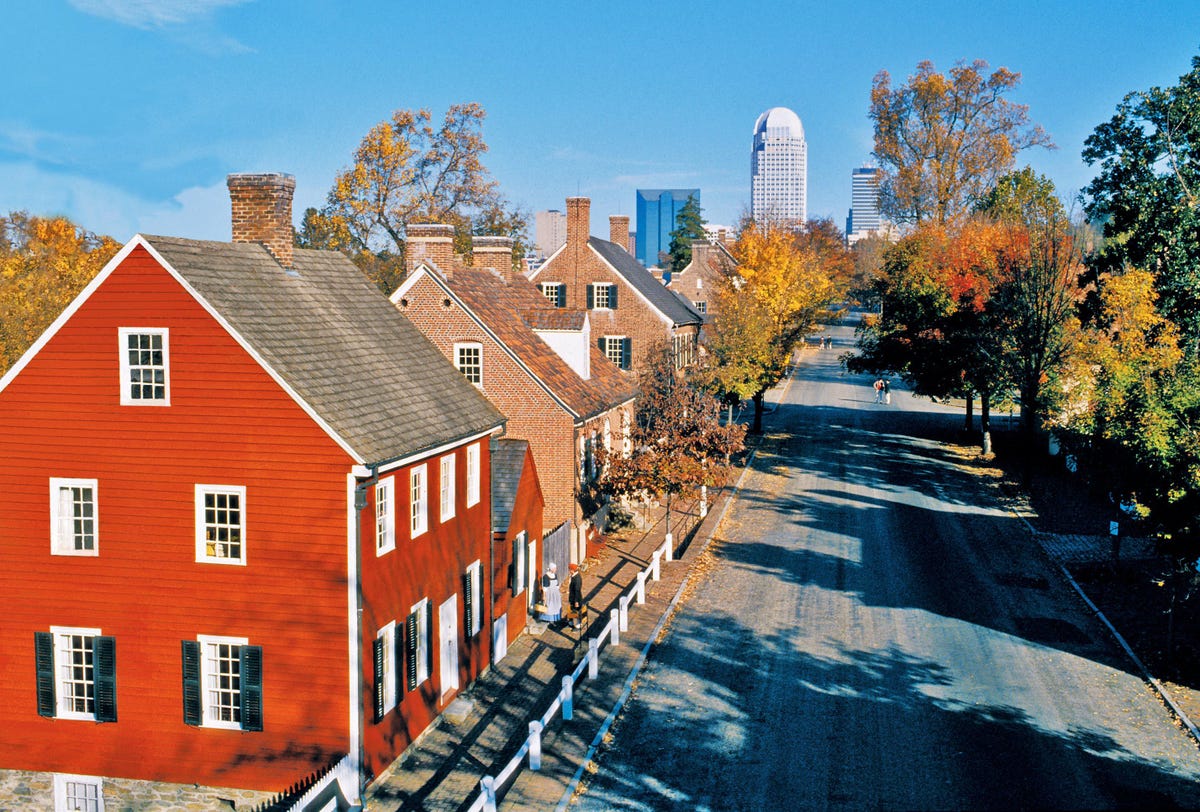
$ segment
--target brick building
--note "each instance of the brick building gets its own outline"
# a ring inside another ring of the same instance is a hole
[[[695,240],[692,244],[692,260],[682,271],[670,274],[668,288],[690,302],[693,308],[708,322],[716,311],[714,304],[715,292],[723,277],[731,273],[737,265],[733,257],[724,245],[706,240]]]
[[[407,229],[407,249],[411,268],[405,280],[391,296],[392,301],[508,419],[507,436],[529,441],[545,498],[546,530],[568,522],[573,542],[570,559],[581,560],[590,516],[597,508],[587,488],[598,473],[594,451],[598,444],[621,443],[630,424],[637,390],[633,375],[619,370],[600,350],[591,327],[591,311],[555,305],[525,278],[512,273],[512,241],[506,238],[476,237],[470,267],[453,254],[451,226],[414,224]]]
[[[590,236],[590,199],[581,197],[567,198],[567,239],[565,245],[529,276],[546,297],[563,307],[587,310],[593,339],[607,357],[625,369],[640,370],[654,344],[665,341],[672,343],[678,366],[690,365],[695,356],[702,317],[689,302],[669,290],[633,257],[628,246],[628,216],[610,216],[610,240]]]

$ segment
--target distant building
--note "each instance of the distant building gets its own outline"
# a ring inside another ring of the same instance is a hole
[[[538,211],[535,216],[534,248],[533,253],[538,260],[550,256],[566,243],[566,229],[567,217],[564,212],[557,210]]]
[[[659,254],[669,251],[671,232],[675,230],[678,215],[690,197],[694,196],[699,204],[700,198],[700,189],[638,189],[636,195],[636,258],[646,267],[659,266]]]
[[[880,215],[878,201],[878,190],[881,172],[878,168],[868,165],[852,169],[852,206],[847,219],[846,228],[847,242],[852,245],[859,240],[872,234],[882,233],[887,230],[887,225]]]
[[[752,216],[757,221],[785,221],[804,222],[807,218],[807,148],[804,130],[799,117],[790,108],[774,107],[761,114],[755,123],[752,150]]]

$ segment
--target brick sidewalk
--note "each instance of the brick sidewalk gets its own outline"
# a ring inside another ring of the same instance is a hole
[[[498,774],[522,745],[529,733],[528,722],[541,716],[559,694],[562,676],[571,672],[586,651],[586,638],[600,633],[622,594],[629,590],[665,539],[664,511],[659,507],[651,516],[654,524],[646,531],[612,537],[596,557],[588,559],[583,568],[584,596],[590,610],[592,629],[583,633],[584,644],[576,646],[579,633],[566,628],[541,630],[538,623],[509,646],[506,656],[461,695],[473,703],[470,713],[458,722],[445,713],[365,792],[367,810],[464,810],[477,795],[481,776]],[[629,604],[629,631],[621,633],[618,647],[602,646],[598,679],[588,680],[585,672],[575,691],[574,720],[565,723],[559,714],[543,733],[542,771],[530,772],[526,762],[508,787],[501,788],[501,808],[551,808],[558,803],[585,758],[589,745],[619,697],[639,656],[686,575],[688,568],[713,532],[731,491],[729,487],[714,498],[707,518],[700,522],[695,502],[672,507],[672,532],[679,560],[662,564],[660,582],[646,581],[646,605]]]

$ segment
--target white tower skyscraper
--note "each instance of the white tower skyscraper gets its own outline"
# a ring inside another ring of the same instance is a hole
[[[752,216],[757,221],[783,220],[804,222],[807,218],[807,147],[803,127],[797,114],[788,108],[774,107],[761,114],[755,124],[752,151]]]

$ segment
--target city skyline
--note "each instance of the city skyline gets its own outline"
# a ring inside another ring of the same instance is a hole
[[[751,13],[688,15],[673,1],[647,8],[624,1],[566,12],[544,3],[518,11],[453,3],[407,7],[367,0],[336,16],[315,0],[159,0],[58,0],[9,9],[7,47],[0,59],[11,81],[0,128],[0,209],[67,214],[83,226],[123,240],[138,232],[226,240],[229,221],[224,179],[228,173],[270,171],[296,176],[296,213],[320,204],[368,130],[398,109],[429,108],[436,122],[453,103],[474,101],[486,108],[484,161],[507,198],[530,213],[560,207],[565,198],[582,194],[593,200],[593,232],[605,234],[607,214],[632,215],[636,188],[702,188],[705,220],[733,226],[750,205],[746,147],[756,115],[776,105],[793,109],[804,123],[809,151],[808,214],[842,223],[852,198],[846,174],[871,158],[872,132],[867,114],[872,76],[884,69],[901,82],[926,58],[942,70],[976,58],[1021,72],[1022,81],[1012,94],[1053,137],[1059,149],[1029,151],[1017,159],[1050,177],[1068,200],[1097,173],[1079,158],[1084,138],[1110,118],[1126,93],[1175,83],[1197,52],[1200,6],[1146,3],[1134,14],[1117,2],[1039,4],[1039,27],[1016,25],[1012,4],[970,6],[938,1],[898,14],[893,7],[872,1],[813,15],[791,3],[768,2]],[[688,43],[670,71],[646,73],[642,67],[647,38],[670,30],[675,41]],[[396,45],[417,32],[433,47],[420,51]],[[685,82],[701,91],[679,92]]]

